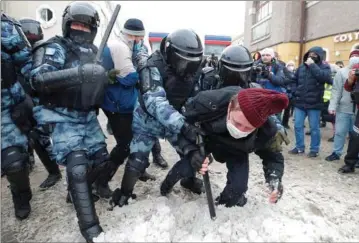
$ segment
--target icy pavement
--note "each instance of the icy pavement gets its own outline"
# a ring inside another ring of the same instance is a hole
[[[326,141],[332,134],[329,128],[324,128],[322,134],[322,143],[320,157],[308,160],[305,156],[290,156],[287,152],[294,144],[284,148],[285,163],[284,192],[282,200],[277,205],[269,205],[265,186],[261,162],[256,155],[251,155],[250,180],[247,194],[248,202],[243,208],[237,207],[233,208],[217,207],[217,220],[210,220],[205,195],[194,195],[176,185],[172,193],[167,197],[160,196],[159,186],[167,171],[151,165],[149,171],[157,176],[158,180],[145,183],[138,182],[135,189],[138,198],[125,207],[108,211],[109,203],[104,200],[97,201],[96,207],[104,233],[95,240],[99,242],[219,242],[261,242],[330,242],[359,242],[359,173],[348,175],[340,175],[336,171],[344,162],[327,162],[323,159],[332,152],[332,144]],[[64,179],[54,187],[42,192],[38,187],[47,174],[37,158],[35,169],[31,174],[31,183],[34,197],[31,202],[32,212],[28,219],[21,222],[15,219],[11,197],[6,179],[2,178],[1,197],[1,238],[3,242],[85,242],[78,230],[76,214],[71,204],[66,204],[66,183]],[[210,177],[214,196],[218,195],[225,185],[226,171],[225,164],[213,163],[210,168]],[[171,165],[178,159],[174,151],[166,141],[161,141],[164,156]],[[123,165],[109,185],[114,188],[120,185],[124,167]],[[107,137],[109,152],[115,144],[112,136]],[[101,126],[105,128],[106,120],[101,112],[100,118]],[[290,140],[294,141],[293,130],[289,130]],[[309,144],[308,136],[305,144]]]

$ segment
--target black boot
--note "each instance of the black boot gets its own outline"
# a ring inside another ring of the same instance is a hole
[[[346,165],[345,165],[339,169],[338,172],[343,174],[350,173],[354,173],[355,171],[355,170],[354,166]]]
[[[29,175],[29,167],[24,167],[26,168],[22,168],[22,170],[15,173],[8,173],[7,178],[10,184],[10,188],[13,200],[15,212],[15,216],[19,219],[21,220],[26,219],[29,215],[31,211],[31,208],[30,201],[32,198],[32,194],[30,186]]]
[[[69,187],[70,196],[74,206],[77,214],[78,222],[81,233],[87,242],[93,242],[93,238],[97,237],[103,231],[99,223],[99,220],[97,216],[91,191],[87,176],[88,170],[88,161],[84,152],[82,150],[77,152],[73,152],[67,156],[67,172]]]
[[[162,157],[161,152],[161,146],[158,139],[156,139],[156,141],[152,148],[153,162],[160,167],[166,169],[164,168],[168,168],[168,164],[164,158]]]
[[[150,174],[145,171],[138,179],[141,181],[146,182],[149,180],[154,181],[156,180],[156,177]]]
[[[160,167],[164,169],[168,168],[168,164],[166,160],[163,158],[161,154],[153,154],[153,162]]]
[[[243,194],[236,196],[235,197],[231,196],[230,197],[222,193],[215,199],[215,204],[218,205],[225,205],[225,207],[230,207],[237,206],[242,207],[247,203],[247,199],[245,195]]]
[[[38,155],[41,161],[48,172],[49,174],[47,178],[41,183],[39,187],[42,189],[46,189],[51,187],[55,185],[57,182],[61,180],[62,176],[59,168],[56,162],[56,161],[50,159],[49,155],[46,149],[47,145],[48,147],[50,143],[50,141],[46,141],[46,144],[43,144],[39,141],[42,140],[41,137],[39,130],[33,129],[29,134],[29,141],[31,145],[34,149]],[[44,141],[41,142],[45,143]]]
[[[55,161],[48,159],[50,160],[42,160],[43,163],[45,167],[49,174],[47,178],[41,183],[39,187],[43,189],[45,189],[49,188],[53,186],[59,181],[61,180],[62,176],[59,167]]]
[[[32,194],[31,190],[20,192],[13,189],[11,189],[12,196],[14,205],[15,213],[16,218],[17,218],[21,220],[26,219],[29,215],[31,211],[31,208],[30,201],[32,198]]]
[[[95,194],[101,198],[104,198],[109,199],[112,195],[112,191],[109,186],[109,182],[115,174],[119,166],[115,164],[111,161],[107,161],[97,166],[91,174],[96,174],[95,177],[95,182],[93,183],[93,187],[95,190]]]
[[[195,178],[184,178],[180,181],[180,185],[185,188],[193,192],[194,193],[199,194],[204,193],[204,188],[203,181],[200,179],[193,177]]]
[[[117,144],[112,150],[109,156],[110,158],[109,160],[101,164],[95,168],[95,173],[97,173],[96,180],[93,185],[96,193],[99,197],[108,199],[112,196],[113,192],[110,188],[108,182],[112,180],[113,177],[116,173],[121,164],[122,165],[129,154],[129,147],[122,145],[122,146]]]

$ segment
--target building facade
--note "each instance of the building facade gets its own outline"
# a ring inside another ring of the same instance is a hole
[[[359,15],[356,10],[359,9],[359,1],[301,1],[246,1],[246,8],[244,42],[245,46],[253,53],[261,50],[269,46],[279,53],[280,59],[286,62],[293,60],[298,65],[301,63],[303,55],[313,46],[321,46],[326,52],[326,61],[333,63],[337,61],[343,61],[347,64],[348,62],[350,50],[359,45]]]
[[[232,38],[232,42],[231,45],[244,45],[244,33],[241,34]]]

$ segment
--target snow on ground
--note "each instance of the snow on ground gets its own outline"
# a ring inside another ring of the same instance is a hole
[[[108,211],[109,203],[102,199],[95,204],[104,233],[97,238],[96,242],[220,242],[261,242],[318,242],[359,241],[359,173],[348,175],[341,175],[336,172],[344,161],[328,163],[323,159],[332,152],[332,144],[326,141],[331,135],[330,128],[324,128],[322,136],[322,149],[319,157],[315,159],[308,159],[304,156],[290,156],[287,151],[292,147],[294,142],[283,150],[285,158],[284,194],[282,199],[277,205],[270,205],[265,188],[261,162],[256,155],[251,155],[250,180],[247,194],[248,202],[243,208],[237,207],[233,208],[217,207],[217,218],[214,222],[210,219],[205,195],[195,195],[176,185],[172,193],[167,197],[160,196],[159,190],[160,184],[167,172],[151,164],[149,171],[157,176],[157,181],[144,183],[139,181],[134,189],[138,198],[123,208],[116,207],[113,211]],[[31,183],[33,192],[32,213],[28,219],[21,222],[15,219],[7,179],[1,178],[1,241],[8,242],[85,242],[78,230],[76,214],[71,204],[66,204],[66,184],[65,179],[52,188],[42,192],[38,187],[46,175],[46,171],[37,159],[35,170],[31,174]],[[218,195],[225,185],[226,171],[225,165],[214,162],[211,166],[210,177],[214,196]],[[178,158],[174,151],[166,141],[161,141],[164,156],[172,165]],[[123,165],[109,185],[114,188],[120,185],[124,167]],[[107,136],[109,150],[114,146],[113,136]],[[101,112],[100,119],[101,125],[105,129],[106,119]],[[293,130],[289,130],[289,134],[293,142]],[[305,144],[309,144],[308,136]]]

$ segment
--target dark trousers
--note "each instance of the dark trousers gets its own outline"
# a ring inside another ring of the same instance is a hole
[[[327,116],[329,115],[328,110],[329,105],[329,101],[327,102],[325,102],[322,110],[321,111],[321,123],[324,124],[328,121]]]
[[[282,122],[283,126],[288,126],[289,124],[289,119],[293,114],[294,108],[291,101],[290,101],[287,108],[284,110],[283,115]]]
[[[132,139],[133,134],[132,131],[132,123],[133,115],[132,113],[124,114],[116,113],[103,110],[108,119],[108,121],[111,127],[114,136],[118,146],[129,147],[130,144]]]
[[[118,147],[128,149],[129,152],[129,147],[133,136],[132,127],[133,114],[132,113],[124,114],[112,112],[107,111],[103,110],[108,119],[108,121],[111,127],[114,136]],[[152,149],[152,153],[155,154],[160,154],[161,150],[161,147],[158,139],[156,139],[156,141]]]
[[[246,192],[248,188],[249,168],[249,163],[248,154],[243,154],[243,156],[237,157],[228,157],[226,160],[226,165],[228,170],[227,175],[227,182],[222,194],[225,198],[230,198],[241,195]],[[195,176],[195,172],[190,163],[188,158],[184,157],[174,165],[168,174],[166,180],[170,181],[169,184],[173,185],[178,181],[183,178],[192,178]]]
[[[350,133],[350,137],[348,146],[347,153],[345,156],[344,160],[345,164],[349,166],[354,167],[357,162],[358,162],[359,158],[358,159],[359,153],[359,112],[358,110],[356,117],[353,128],[353,132]]]

